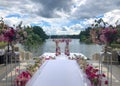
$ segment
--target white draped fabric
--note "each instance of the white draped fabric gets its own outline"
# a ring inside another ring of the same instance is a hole
[[[64,54],[65,53],[61,53],[61,55],[57,56],[55,56],[55,53],[51,53],[47,52],[48,53],[44,53],[42,56],[47,58],[49,58],[49,56],[50,56],[58,58],[60,57],[65,58],[63,57],[67,58],[69,57]],[[76,58],[75,55],[85,59],[87,59],[87,57],[81,53],[70,53],[70,57],[69,55],[70,58]],[[41,56],[40,56],[40,57],[41,57]]]
[[[57,59],[55,60],[47,60],[34,75],[29,81],[26,85],[27,86],[90,86],[90,82],[89,81],[86,77],[82,70],[79,67],[76,61],[74,60],[61,59]]]

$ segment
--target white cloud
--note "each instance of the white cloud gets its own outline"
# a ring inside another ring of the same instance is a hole
[[[114,10],[110,12],[104,14],[104,16],[103,20],[106,22],[107,22],[112,25],[115,25],[116,21],[119,20],[120,20],[120,10]]]
[[[47,27],[43,27],[43,28],[46,33],[46,34],[51,35],[51,34],[56,35],[68,35],[66,34],[71,35],[75,35],[79,34],[81,30],[83,30],[82,26],[79,24],[74,25],[69,27],[68,26],[58,27],[60,26],[56,27],[55,26]]]
[[[82,30],[83,28],[83,26],[79,24],[74,24],[76,25],[72,25],[70,28],[73,30]]]
[[[41,25],[48,35],[49,34],[77,34],[82,30],[87,27],[91,25],[96,18],[96,16],[103,15],[103,20],[110,23],[110,24],[114,25],[117,20],[120,19],[120,1],[118,0],[102,0],[98,2],[97,0],[48,0],[22,0],[24,1],[18,0],[0,0],[0,7],[4,8],[5,9],[0,9],[0,17],[4,17],[5,22],[10,25],[12,26],[13,24],[17,25],[20,21],[23,21],[23,25],[28,25],[32,24]],[[13,14],[19,14],[20,16],[20,18],[15,17],[7,18],[5,17]],[[71,24],[71,21],[75,21],[75,20],[79,21],[84,20],[81,22],[73,22],[73,24]],[[45,26],[44,22],[46,22],[51,26]]]

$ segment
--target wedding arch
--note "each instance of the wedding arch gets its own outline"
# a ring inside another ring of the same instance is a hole
[[[54,43],[55,41],[56,47],[56,54],[55,52],[56,56],[57,56],[61,54],[61,52],[60,48],[59,43],[66,43],[65,48],[64,54],[68,56],[70,55],[69,46],[69,42],[71,42],[71,39],[53,39]]]

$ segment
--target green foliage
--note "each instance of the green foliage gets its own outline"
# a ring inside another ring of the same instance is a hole
[[[26,28],[25,26],[25,30],[27,33],[27,37],[24,44],[25,45],[25,49],[26,47],[29,51],[31,47],[34,47],[43,42],[44,39],[45,41],[46,36],[47,36],[43,30],[41,30],[43,29],[38,26],[31,27],[27,26]]]
[[[0,48],[4,48],[7,44],[8,43],[3,41],[1,42],[0,43]]]
[[[83,42],[88,43],[92,43],[91,39],[90,38],[90,33],[89,35],[91,27],[88,27],[88,29],[87,27],[85,31],[81,31],[81,33],[79,35],[80,41]]]
[[[49,37],[45,34],[45,33],[42,28],[38,26],[34,26],[33,28],[33,32],[39,36],[43,41]]]
[[[118,31],[117,37],[120,38],[120,25],[119,25],[116,27]]]
[[[111,44],[111,47],[114,48],[119,48],[120,50],[120,44]]]
[[[50,35],[49,38],[54,38],[52,39],[57,38],[70,38],[75,39],[79,39],[79,35]]]

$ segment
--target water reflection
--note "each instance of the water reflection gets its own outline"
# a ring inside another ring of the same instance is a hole
[[[88,44],[90,45],[83,43],[79,42],[79,39],[72,39],[72,42],[70,42],[70,46],[69,49],[70,47],[70,52],[81,53],[82,53],[86,56],[90,58],[91,58],[93,54],[101,51],[102,49],[102,47],[98,45],[94,44]],[[56,48],[54,41],[53,43],[52,39],[50,39],[46,40],[43,44],[38,45],[37,48],[31,48],[31,52],[32,52],[34,56],[39,56],[43,53],[46,52],[50,52],[54,53],[55,51],[55,46]],[[60,43],[59,45],[61,49],[61,53],[62,51],[64,54],[65,44],[66,43]]]

